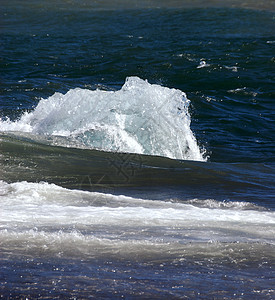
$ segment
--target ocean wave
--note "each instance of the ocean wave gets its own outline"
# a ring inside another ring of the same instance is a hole
[[[115,255],[119,252],[121,256],[138,255],[161,255],[168,251],[172,257],[181,257],[180,254],[188,255],[199,254],[206,247],[210,246],[213,251],[219,251],[221,244],[240,246],[244,249],[258,244],[260,249],[266,246],[274,245],[274,211],[246,210],[239,203],[225,208],[213,205],[213,200],[205,201],[205,207],[196,206],[197,200],[193,202],[174,202],[170,199],[162,200],[154,200],[125,196],[66,189],[53,184],[20,182],[10,183],[0,181],[1,216],[0,221],[0,248],[4,251],[24,252],[29,254],[54,255],[65,257],[79,256],[83,258]],[[206,248],[205,254],[209,254]]]

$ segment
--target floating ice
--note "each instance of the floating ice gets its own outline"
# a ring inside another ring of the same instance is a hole
[[[115,91],[90,90],[77,88],[68,91],[65,95],[57,93],[47,99],[42,99],[32,113],[26,112],[17,122],[1,121],[0,126],[0,131],[17,131],[30,132],[36,134],[66,136],[70,141],[74,140],[76,146],[91,148],[108,151],[128,152],[169,157],[177,159],[192,160],[204,160],[195,138],[190,128],[190,116],[188,112],[189,101],[182,91],[149,83],[137,77],[128,77],[121,90]]]

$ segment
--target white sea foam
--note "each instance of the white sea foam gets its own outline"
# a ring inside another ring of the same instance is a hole
[[[97,251],[108,251],[113,253],[137,250],[141,251],[147,247],[154,251],[159,251],[193,243],[221,243],[225,242],[234,243],[266,243],[270,245],[274,244],[274,235],[275,213],[271,211],[246,209],[237,202],[233,209],[227,206],[221,208],[217,205],[213,206],[214,200],[206,202],[204,207],[193,205],[190,201],[186,203],[182,202],[147,200],[123,196],[66,189],[53,184],[20,182],[9,184],[0,180],[0,248],[11,249],[21,249],[27,251],[43,252],[48,251],[59,253],[63,251],[77,255],[86,251],[95,255]]]
[[[74,141],[76,146],[92,148],[108,151],[130,152],[143,154],[156,155],[179,159],[196,160],[204,160],[195,138],[190,128],[190,116],[188,112],[189,101],[181,90],[172,89],[149,83],[137,77],[130,77],[119,91],[88,90],[77,88],[69,91],[64,95],[58,92],[46,99],[42,99],[33,112],[26,112],[18,121],[12,122],[8,120],[0,122],[0,131],[14,131],[29,132],[35,134],[64,136],[70,140],[69,146]]]
[[[203,68],[208,67],[211,65],[206,63],[206,62],[207,61],[201,60],[199,66],[198,64],[197,68]]]

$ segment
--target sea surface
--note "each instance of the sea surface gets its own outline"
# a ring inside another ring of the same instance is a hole
[[[148,1],[83,1],[41,1],[2,0],[0,11],[0,68],[1,72],[0,95],[0,299],[274,299],[275,253],[275,32],[275,1]]]

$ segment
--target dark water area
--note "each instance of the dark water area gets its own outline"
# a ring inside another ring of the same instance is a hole
[[[274,299],[274,258],[275,150],[275,114],[274,110],[275,46],[274,1],[129,1],[2,1],[0,11],[0,74],[0,299]]]
[[[82,149],[68,148],[46,145],[40,141],[34,140],[29,136],[20,137],[2,134],[1,151],[2,178],[14,183],[23,179],[30,182],[38,182],[42,181],[56,184],[66,188],[94,191],[108,192],[150,199],[165,199],[169,196],[182,201],[194,198],[203,199],[215,199],[221,201],[248,201],[267,208],[274,209],[274,173],[272,165],[257,163],[211,163],[177,160],[161,157],[127,153],[116,153]]]
[[[199,260],[192,263],[176,262],[163,264],[157,261],[133,263],[133,261],[129,261],[124,264],[114,262],[98,261],[89,264],[80,262],[76,263],[72,260],[58,260],[54,262],[47,260],[34,261],[27,259],[23,261],[13,261],[11,268],[20,269],[21,278],[16,286],[27,296],[34,299],[46,298],[57,299],[69,299],[78,298],[80,294],[82,299],[117,299],[121,298],[148,299],[179,299],[183,298],[198,299],[220,298],[230,299],[234,298],[239,299],[250,297],[257,299],[256,295],[260,293],[256,287],[260,285],[266,289],[267,295],[273,278],[268,279],[265,272],[269,272],[268,268],[259,271],[258,268],[252,267],[240,270],[225,266],[221,266],[209,263],[205,266]],[[18,294],[11,283],[11,298],[18,298]],[[252,278],[251,273],[258,275]],[[6,278],[11,275],[7,272]],[[148,282],[150,282],[150,287],[148,290]]]

